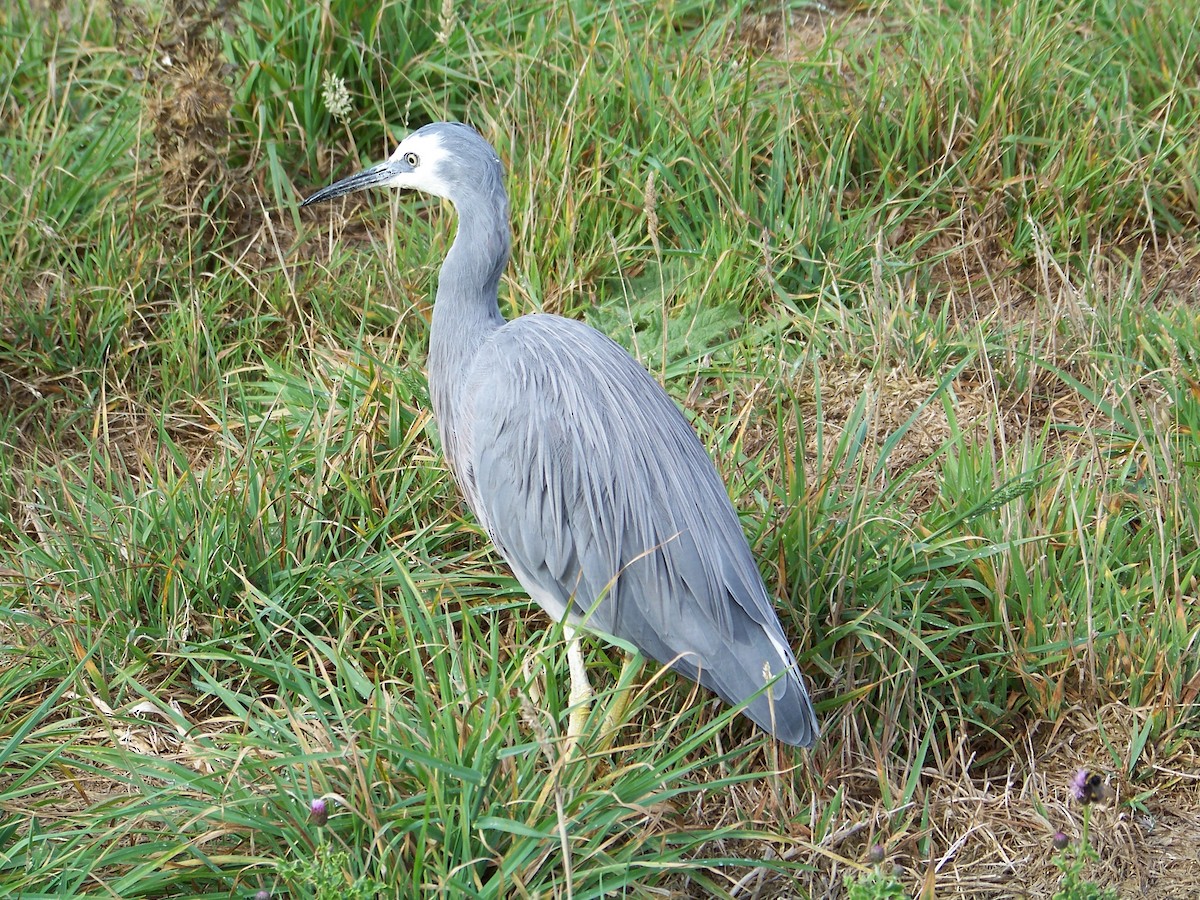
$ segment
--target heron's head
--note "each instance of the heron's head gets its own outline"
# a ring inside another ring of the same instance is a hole
[[[421,191],[448,199],[458,205],[461,199],[473,192],[492,189],[502,183],[502,170],[499,158],[491,146],[471,127],[459,123],[439,122],[427,125],[405,137],[388,160],[337,182],[317,192],[303,201],[300,206],[306,206],[376,186]]]

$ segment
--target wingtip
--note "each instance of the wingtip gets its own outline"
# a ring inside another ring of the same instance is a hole
[[[744,710],[749,717],[776,739],[786,744],[804,749],[813,747],[820,738],[820,726],[808,692],[798,673],[796,678],[788,682],[781,693],[768,699],[765,695]]]
[[[782,720],[776,719],[775,728],[768,729],[776,739],[783,743],[803,749],[808,749],[814,746],[820,738],[820,727],[807,697],[804,697],[805,714],[792,718]]]

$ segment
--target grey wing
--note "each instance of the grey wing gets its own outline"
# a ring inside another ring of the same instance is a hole
[[[688,422],[663,390],[623,348],[593,329],[572,320],[540,315],[520,317],[495,332],[474,363],[462,407],[470,434],[466,493],[490,536],[530,594],[551,613],[617,636],[736,704],[761,690],[766,680],[783,672],[770,693],[753,701],[745,713],[784,742],[808,746],[817,738],[817,722],[795,662],[720,477]]]

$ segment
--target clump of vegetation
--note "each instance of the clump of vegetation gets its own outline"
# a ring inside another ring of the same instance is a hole
[[[149,58],[150,88],[147,104],[160,176],[159,183],[164,205],[183,217],[187,231],[194,230],[204,222],[203,214],[215,201],[218,205],[240,195],[233,189],[236,178],[229,165],[232,94],[226,62],[215,36],[228,13],[228,3],[211,8],[203,4],[177,2],[171,5],[156,31],[154,45],[142,49]],[[145,29],[148,23],[139,15],[138,27]],[[129,9],[122,3],[116,7],[129,16]]]
[[[1089,841],[1089,828],[1093,804],[1107,805],[1113,799],[1111,790],[1105,783],[1103,777],[1086,769],[1080,769],[1073,778],[1071,786],[1073,798],[1082,808],[1081,840],[1074,844],[1061,832],[1056,833],[1053,841],[1057,854],[1054,859],[1054,864],[1062,874],[1058,889],[1053,896],[1053,900],[1116,900],[1120,896],[1114,888],[1102,888],[1086,877],[1085,872],[1089,864],[1097,861],[1100,857]]]
[[[278,868],[279,877],[291,887],[291,895],[305,894],[313,896],[317,900],[370,900],[379,896],[387,887],[383,882],[364,875],[348,875],[352,861],[348,850],[335,848],[326,831],[322,830],[321,836],[312,852],[297,859],[281,863]],[[309,822],[319,830],[328,824],[331,800],[324,798],[315,798],[310,805]]]
[[[873,867],[864,873],[845,875],[846,900],[905,900],[908,896],[894,868],[888,872],[883,865],[887,856],[882,845],[876,844],[869,850],[867,862]]]

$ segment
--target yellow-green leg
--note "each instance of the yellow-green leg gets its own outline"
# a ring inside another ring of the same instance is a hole
[[[593,691],[586,672],[579,636],[575,629],[568,627],[565,631],[568,642],[567,651],[571,685],[568,702],[570,711],[567,732],[567,751],[572,750],[582,733],[589,716]]]
[[[602,749],[607,750],[611,748],[618,731],[624,723],[624,715],[627,708],[630,694],[634,688],[634,683],[641,671],[644,659],[641,654],[630,655],[626,653],[617,681],[613,699],[605,716],[601,732],[603,742]]]

